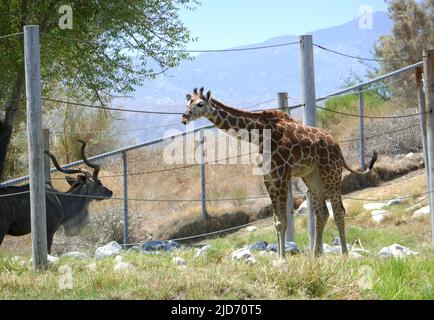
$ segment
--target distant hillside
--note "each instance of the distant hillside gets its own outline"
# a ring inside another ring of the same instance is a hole
[[[235,52],[212,53],[200,54],[192,61],[183,62],[178,68],[167,71],[167,76],[161,76],[152,81],[148,81],[141,87],[137,88],[133,99],[117,100],[116,105],[132,108],[183,112],[185,103],[184,95],[195,87],[202,86],[213,91],[215,97],[225,102],[236,106],[243,107],[275,97],[276,93],[280,91],[287,91],[291,97],[300,97],[299,45],[289,46],[258,50]],[[360,29],[357,19],[339,26],[311,32],[315,43],[350,54],[365,57],[373,57],[373,46],[380,36],[391,32],[392,22],[385,12],[374,13],[374,24],[373,29]],[[345,80],[354,75],[365,77],[368,68],[357,60],[340,56],[315,48],[315,67],[317,95],[322,95],[342,87]],[[179,116],[140,116],[136,115],[125,115],[128,120],[124,126],[130,128],[138,128],[179,122]],[[244,48],[297,41],[299,36],[288,35],[274,38],[261,43],[243,46]],[[157,129],[151,131],[134,133],[129,136],[141,140],[152,138],[161,135],[166,129]],[[275,104],[262,107],[275,107]],[[294,104],[300,100],[293,99]],[[183,128],[180,124],[175,128]]]

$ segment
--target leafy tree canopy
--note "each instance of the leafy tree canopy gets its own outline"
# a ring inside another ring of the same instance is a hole
[[[378,58],[397,61],[389,61],[381,62],[381,72],[384,73],[399,69],[410,64],[416,63],[422,60],[423,50],[427,48],[434,48],[434,0],[423,0],[419,1],[413,0],[389,0],[389,14],[394,23],[392,33],[392,35],[386,35],[381,37],[378,44],[375,47],[375,53]],[[406,60],[398,60],[400,59],[408,59]]]

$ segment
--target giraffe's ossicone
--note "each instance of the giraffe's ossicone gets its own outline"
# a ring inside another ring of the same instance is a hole
[[[315,217],[315,243],[314,252],[316,256],[320,255],[323,249],[322,240],[323,231],[329,215],[326,204],[326,200],[330,200],[332,206],[334,219],[338,229],[343,254],[347,254],[344,219],[345,213],[341,195],[341,181],[343,168],[357,174],[366,174],[370,172],[377,158],[375,150],[366,170],[359,170],[353,169],[346,163],[339,145],[327,131],[317,128],[303,125],[282,111],[272,110],[267,110],[256,112],[247,112],[230,107],[212,98],[210,90],[204,95],[203,87],[199,90],[195,89],[192,94],[187,94],[187,109],[181,120],[184,124],[200,118],[206,118],[218,128],[225,130],[234,129],[235,131],[243,129],[252,130],[263,130],[267,129],[271,131],[271,168],[264,176],[264,182],[272,202],[280,258],[284,258],[285,252],[285,232],[287,227],[286,208],[288,189],[288,182],[291,176],[302,178],[310,193]]]

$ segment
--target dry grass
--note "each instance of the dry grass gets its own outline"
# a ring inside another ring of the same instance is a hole
[[[205,232],[228,228],[272,216],[269,197],[260,199],[214,202],[208,201],[207,206],[210,217],[206,228],[202,220],[200,202],[151,202],[129,201],[130,242],[143,242],[151,237],[155,239],[170,239],[200,234]],[[200,199],[200,175],[198,167],[144,175],[130,176],[128,180],[129,188],[129,198],[146,199]],[[73,249],[75,244],[84,242],[94,244],[106,243],[113,240],[123,242],[123,202],[118,200],[106,200],[91,205],[90,224],[83,229],[77,237],[66,237],[61,231],[55,235],[55,243],[62,243],[54,246],[53,253],[60,253]],[[207,197],[212,199],[225,198],[238,198],[266,194],[261,177],[251,175],[251,167],[244,165],[207,165]],[[373,188],[388,180],[404,175],[423,166],[421,155],[417,154],[413,158],[381,156],[372,174],[365,176],[346,174],[343,179],[343,193],[347,194],[365,188]],[[129,169],[132,173],[136,172],[157,170],[168,166],[161,165],[161,149],[156,148],[150,152],[138,151],[132,153]],[[7,237],[2,247],[15,252],[29,252],[30,244],[30,236],[17,238]],[[114,191],[114,197],[122,197],[122,179],[117,177],[103,179],[104,184]],[[105,176],[120,173],[120,160],[114,159],[103,164],[103,170],[100,175]],[[62,190],[66,190],[67,184],[62,180],[54,180],[55,185]],[[303,201],[303,197],[295,196],[295,209]],[[425,192],[425,186],[411,189]],[[294,181],[294,192],[299,192],[296,181]],[[404,187],[400,194],[404,195],[409,192]],[[140,167],[137,163],[147,163],[146,168]],[[373,194],[378,195],[382,193],[375,188]]]
[[[414,156],[409,158],[401,156],[394,157],[388,156],[380,156],[378,161],[376,162],[372,171],[366,175],[359,175],[351,173],[344,173],[342,181],[342,193],[347,194],[352,192],[370,187],[378,186],[381,183],[395,179],[413,171],[424,168],[423,158],[422,154],[414,154]]]
[[[5,254],[0,255],[0,297],[7,299],[428,299],[433,300],[433,273],[432,254],[424,239],[414,237],[414,232],[402,226],[397,227],[387,224],[381,229],[369,229],[349,222],[347,229],[348,238],[351,243],[356,239],[360,240],[366,249],[376,252],[381,247],[397,242],[419,251],[420,255],[403,259],[383,259],[373,256],[358,260],[345,259],[340,256],[324,256],[316,260],[306,253],[287,257],[285,263],[278,266],[274,265],[275,256],[271,255],[260,256],[256,254],[257,264],[251,265],[231,260],[230,255],[233,250],[257,240],[273,241],[275,237],[273,227],[261,227],[257,232],[249,233],[242,230],[225,237],[206,241],[212,248],[206,257],[195,258],[195,249],[186,249],[168,253],[146,255],[133,252],[123,253],[124,260],[135,267],[129,272],[113,272],[114,262],[112,257],[96,261],[61,258],[57,264],[51,264],[48,271],[43,273],[33,273],[28,262],[28,256],[23,256],[21,262],[12,260],[11,255]],[[72,270],[72,289],[61,289],[58,284],[65,272],[60,268],[66,265]],[[307,244],[306,229],[301,228],[302,223],[301,219],[296,219],[297,241],[303,249]],[[326,242],[330,242],[337,234],[333,225],[329,224],[326,229],[324,237]],[[174,256],[183,257],[187,262],[186,268],[177,266],[172,262]],[[96,262],[96,269],[92,271],[85,266]],[[418,219],[414,224],[423,225],[428,221]]]
[[[397,243],[418,251],[420,255],[403,259],[383,259],[373,256],[358,260],[344,259],[339,256],[326,256],[316,259],[305,253],[288,257],[283,265],[277,267],[273,265],[274,256],[256,254],[257,265],[250,265],[232,261],[229,257],[233,250],[258,240],[276,242],[273,223],[260,223],[256,232],[239,231],[212,239],[203,240],[202,244],[210,244],[212,249],[206,257],[194,258],[195,250],[190,248],[170,253],[147,255],[130,252],[123,254],[125,260],[135,267],[129,273],[113,272],[114,260],[110,258],[97,261],[95,272],[86,268],[93,260],[77,260],[62,258],[59,263],[50,266],[48,272],[41,274],[32,273],[28,263],[29,254],[23,255],[23,263],[11,261],[14,252],[0,254],[0,297],[12,299],[428,299],[433,300],[434,271],[432,261],[430,222],[428,217],[416,219],[402,209],[417,201],[416,197],[408,199],[404,205],[397,207],[391,218],[380,224],[372,222],[363,207],[363,201],[345,200],[348,243],[361,243],[364,248],[376,253],[382,247]],[[375,199],[392,198],[400,195],[419,194],[426,190],[425,174],[420,170],[374,188],[369,188],[353,193],[354,197]],[[296,240],[301,249],[306,249],[308,242],[305,216],[297,216],[295,220]],[[66,265],[72,268],[73,275],[73,289],[59,289],[59,280],[63,273],[60,267]],[[330,243],[338,234],[333,222],[329,218],[324,235],[324,243]],[[183,258],[188,262],[185,268],[177,266],[171,261],[175,255]],[[201,211],[191,212],[197,215]]]

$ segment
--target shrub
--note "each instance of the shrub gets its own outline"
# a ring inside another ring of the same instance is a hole
[[[104,244],[112,241],[116,241],[119,243],[123,243],[123,207],[113,207],[111,208],[107,208],[100,212],[96,213],[91,213],[89,216],[89,221],[87,225],[83,227],[78,236],[87,242],[91,243]],[[141,217],[137,215],[130,215],[128,220],[129,226],[128,225],[129,235],[129,242],[135,242],[143,240],[144,236],[140,234],[141,221]]]

